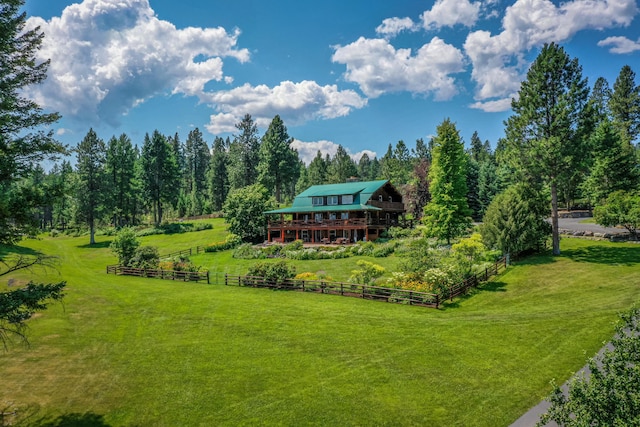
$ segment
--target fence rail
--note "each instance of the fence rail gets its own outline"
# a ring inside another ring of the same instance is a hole
[[[185,249],[180,251],[176,251],[171,253],[160,256],[161,259],[173,258],[174,257],[187,255],[188,256],[196,255],[205,252],[205,246],[198,246],[194,248]]]
[[[177,271],[172,270],[150,269],[144,269],[128,267],[120,265],[108,265],[106,269],[107,274],[123,275],[132,276],[152,278],[157,278],[167,280],[175,280],[189,282],[193,281],[197,282],[206,280],[207,283],[210,283],[209,271],[203,272]]]
[[[283,281],[278,281],[256,276],[234,276],[225,274],[225,285],[230,285],[271,288],[271,289],[294,290],[305,292],[316,292],[320,293],[356,297],[366,299],[379,300],[396,303],[402,303],[411,305],[428,306],[438,308],[442,298],[436,294],[398,289],[349,283],[291,279]]]

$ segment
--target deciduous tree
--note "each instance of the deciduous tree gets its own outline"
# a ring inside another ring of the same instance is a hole
[[[224,206],[224,213],[226,221],[229,225],[229,231],[234,234],[241,237],[243,241],[250,242],[259,242],[263,240],[266,235],[267,229],[267,217],[264,212],[275,209],[277,204],[274,199],[266,188],[260,184],[255,184],[240,189],[234,190],[228,196]]]

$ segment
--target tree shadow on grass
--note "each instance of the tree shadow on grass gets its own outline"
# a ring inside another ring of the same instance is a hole
[[[104,416],[100,414],[96,414],[92,412],[88,412],[86,413],[73,413],[65,414],[55,417],[43,417],[36,419],[28,418],[16,424],[17,426],[32,427],[109,427],[110,425],[104,420]]]
[[[79,245],[76,247],[83,249],[100,249],[109,248],[110,244],[111,244],[111,240],[107,240],[107,241],[96,242],[95,244],[91,244]]]
[[[21,246],[16,246],[0,245],[0,260],[7,256],[12,255],[32,255],[34,256],[40,254],[42,253],[33,249]]]
[[[640,244],[638,247],[614,246],[595,246],[566,250],[561,253],[561,256],[577,262],[585,262],[612,265],[620,265],[631,266],[640,263]]]

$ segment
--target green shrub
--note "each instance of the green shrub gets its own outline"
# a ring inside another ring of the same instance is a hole
[[[160,256],[157,248],[153,246],[141,246],[137,248],[133,257],[130,261],[129,266],[136,268],[143,268],[154,269],[158,268]]]
[[[292,251],[299,250],[303,249],[303,241],[301,240],[296,240],[287,244],[283,246],[283,251]]]
[[[111,251],[118,257],[118,263],[121,265],[129,266],[132,259],[133,259],[140,244],[137,238],[135,230],[129,227],[124,227],[119,232],[113,241],[111,242],[110,247]]]
[[[266,255],[259,249],[254,248],[250,243],[246,243],[240,245],[236,247],[233,253],[233,258],[242,259],[261,259],[266,258]]]
[[[359,260],[356,264],[362,268],[356,270],[352,270],[352,274],[349,280],[354,283],[362,284],[366,284],[368,285],[373,283],[377,277],[379,277],[383,275],[385,271],[384,267],[374,263],[367,261],[363,260]]]
[[[284,261],[279,261],[274,263],[262,262],[257,263],[252,266],[247,273],[248,276],[252,276],[263,277],[268,280],[275,281],[278,285],[289,279],[295,278],[296,272],[295,266],[290,265]]]
[[[49,235],[50,233],[50,237],[54,237],[54,238],[58,236],[59,235],[59,231],[56,229],[51,229]]]
[[[375,257],[386,257],[390,255],[394,252],[395,248],[395,245],[391,243],[385,243],[387,244],[380,245],[374,248],[372,255]]]

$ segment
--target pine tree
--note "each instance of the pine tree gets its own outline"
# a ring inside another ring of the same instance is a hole
[[[107,199],[107,208],[110,212],[114,226],[119,227],[128,223],[131,224],[134,214],[132,211],[135,204],[133,200],[136,196],[134,190],[135,182],[135,164],[137,157],[136,152],[130,139],[125,133],[116,138],[115,136],[109,140],[106,153],[106,178],[108,181],[108,185],[106,189]]]
[[[145,135],[141,156],[142,187],[147,200],[152,207],[155,226],[159,225],[162,221],[165,206],[177,202],[179,191],[179,172],[178,168],[172,147],[164,136],[155,130],[150,138],[148,134]]]
[[[207,174],[211,157],[207,143],[204,140],[202,134],[198,128],[189,132],[185,147],[185,160],[187,180],[184,188],[189,200],[187,211],[189,215],[202,215],[205,202],[205,195],[207,187]]]
[[[506,130],[508,149],[512,163],[519,172],[524,182],[536,183],[541,181],[549,186],[551,195],[551,207],[553,254],[559,254],[558,199],[560,186],[570,181],[576,170],[582,168],[583,156],[587,152],[585,138],[586,130],[582,128],[589,90],[586,79],[582,79],[582,71],[577,59],[570,59],[564,49],[553,43],[545,45],[527,73],[527,78],[522,82],[518,99],[512,101],[513,115],[506,121]]]
[[[45,113],[37,103],[25,97],[25,89],[32,85],[38,84],[45,80],[49,61],[38,63],[36,59],[36,52],[40,49],[44,36],[39,27],[25,31],[26,15],[22,10],[24,0],[3,1],[0,10],[0,243],[15,243],[24,235],[30,233],[35,225],[31,213],[32,206],[41,202],[32,198],[33,194],[27,194],[25,189],[17,185],[17,181],[29,174],[33,166],[40,161],[66,152],[65,148],[53,138],[53,130],[44,131],[43,128],[56,122],[61,117],[56,113]]]
[[[236,127],[240,132],[238,135],[234,135],[234,139],[229,148],[229,163],[228,172],[231,189],[235,189],[254,184],[257,179],[257,167],[259,159],[259,151],[260,143],[257,126],[250,115],[246,114]]]
[[[270,124],[266,132],[263,136],[259,151],[258,176],[258,182],[270,191],[274,192],[277,202],[283,202],[283,192],[290,197],[295,190],[295,186],[299,173],[299,160],[297,151],[291,148],[290,144],[294,141],[288,134],[287,129],[279,115],[276,115]]]
[[[328,166],[328,172],[327,170],[328,177],[327,179],[329,183],[345,183],[349,178],[357,176],[357,166],[353,160],[342,145],[339,145],[335,154]]]
[[[437,128],[437,135],[433,140],[433,147],[432,151],[433,161],[431,165],[429,174],[430,184],[431,202],[425,207],[423,221],[427,225],[429,234],[444,240],[449,244],[452,239],[464,234],[471,225],[470,210],[467,203],[466,160],[463,143],[455,124],[446,118]]]
[[[327,183],[327,173],[328,165],[326,159],[322,155],[321,151],[318,150],[317,154],[314,158],[309,165],[308,170],[308,179],[310,185],[321,185]]]
[[[229,191],[229,184],[227,174],[228,155],[225,149],[225,141],[220,137],[215,137],[213,144],[213,152],[211,157],[208,177],[209,185],[209,197],[211,205],[211,210],[215,212],[221,211]]]
[[[617,79],[613,87],[613,91],[609,100],[609,106],[615,125],[622,131],[629,142],[633,142],[637,137],[640,132],[640,86],[635,85],[635,74],[629,65],[625,65],[621,70]]]
[[[90,245],[95,244],[95,223],[100,220],[104,211],[105,193],[105,178],[106,148],[103,140],[99,138],[93,129],[91,129],[80,143],[76,149],[77,157],[77,171],[79,180],[77,189],[78,209],[78,216],[89,226],[90,232]]]

